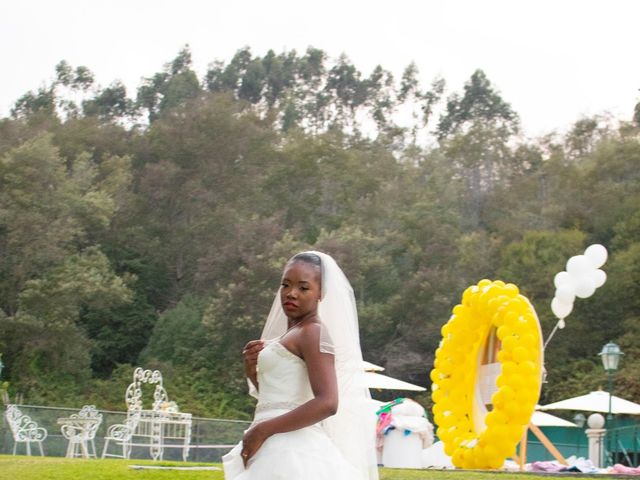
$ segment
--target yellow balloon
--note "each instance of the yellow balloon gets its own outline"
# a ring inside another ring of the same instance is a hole
[[[511,283],[507,283],[503,288],[503,292],[504,291],[506,295],[515,297],[519,294],[519,290],[517,286]]]
[[[530,350],[522,346],[517,346],[519,347],[514,348],[512,354],[515,361],[519,363],[522,362],[526,361],[531,359]]]
[[[519,345],[519,341],[518,340],[513,334],[502,339],[502,348],[508,352],[512,352],[517,348],[523,348],[518,346]],[[514,357],[515,359],[515,354]]]
[[[524,427],[521,425],[510,425],[509,429],[508,438],[510,438],[512,442],[519,442],[523,436],[524,432]]]
[[[461,304],[457,304],[452,310],[452,314],[457,316],[464,312],[465,311],[465,307]]]
[[[494,311],[496,314],[499,307],[500,308],[504,303],[508,301],[508,297],[507,296],[502,294],[500,290],[498,290],[496,295],[493,296],[489,301],[487,305],[487,307],[490,311]]]
[[[529,332],[521,336],[520,343],[521,343],[523,347],[538,350],[540,346],[538,343],[538,340],[535,335]]]
[[[507,423],[507,416],[499,410],[493,410],[486,415],[485,420],[485,425],[490,426]]]
[[[519,369],[519,364],[518,366],[515,362],[509,361],[502,363],[501,368],[501,372],[505,374],[505,375],[509,375],[517,373],[521,373],[519,372],[523,371]]]
[[[439,364],[439,369],[442,373],[446,375],[450,375],[453,371],[455,366],[449,359],[443,359]]]
[[[461,468],[465,469],[472,470],[476,468],[476,465],[472,456],[466,456],[462,462],[462,464]]]
[[[447,456],[451,457],[454,455],[455,449],[455,448],[451,442],[448,442],[443,440],[444,446],[444,451]]]
[[[500,350],[497,356],[497,360],[501,363],[502,363],[514,360],[513,359],[511,352],[508,352],[504,350]]]
[[[539,384],[534,384],[532,385],[528,385],[516,392],[516,401],[520,404],[535,404],[538,399],[539,395]]]
[[[534,362],[530,360],[526,360],[516,365],[514,364],[518,372],[524,376],[533,376],[537,375],[537,367]]]
[[[506,413],[509,418],[513,418],[513,417],[518,415],[521,410],[521,404],[515,401],[510,401],[512,402],[507,402],[504,408],[504,412]]]
[[[463,450],[459,448],[457,448],[454,452],[451,460],[454,465],[458,468],[464,468],[463,465]]]
[[[521,389],[525,386],[524,378],[521,375],[517,374],[507,375],[506,385],[508,385],[512,387],[516,392]]]
[[[503,325],[497,329],[497,334],[498,338],[502,341],[507,337],[511,335],[514,333],[512,328],[506,324]]]
[[[487,457],[487,462],[489,470],[490,469],[496,470],[502,468],[504,461],[506,457],[499,454],[495,454],[497,455],[491,457]]]
[[[445,377],[447,378],[442,378],[438,380],[438,384],[441,389],[446,390],[450,390],[452,381],[450,377]]]
[[[533,409],[522,408],[518,413],[510,418],[515,424],[523,426],[529,424],[533,413]]]
[[[504,316],[504,324],[512,328],[518,322],[519,316],[518,312],[511,310],[509,310]]]
[[[444,428],[448,428],[456,424],[457,418],[452,415],[443,415],[441,419],[438,423],[438,425]]]

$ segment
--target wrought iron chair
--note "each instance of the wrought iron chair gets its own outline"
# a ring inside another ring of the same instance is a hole
[[[41,456],[44,456],[42,442],[47,438],[47,431],[43,427],[39,427],[36,422],[31,419],[28,415],[23,414],[17,406],[11,404],[7,406],[5,414],[8,424],[13,436],[14,442],[13,455],[16,455],[16,452],[18,443],[24,443],[26,447],[26,451],[27,455],[31,455],[31,443],[36,443],[39,447]]]
[[[114,424],[110,426],[104,439],[105,441],[102,454],[102,458],[108,457],[115,457],[129,459],[131,452],[131,442],[133,434],[137,427],[140,417],[140,411],[133,411],[128,414],[124,424]],[[110,440],[122,447],[122,455],[108,453],[108,447]]]

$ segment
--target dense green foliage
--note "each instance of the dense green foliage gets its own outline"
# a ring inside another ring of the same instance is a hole
[[[21,391],[29,403],[79,405],[92,401],[102,408],[122,409],[124,392],[134,365],[163,369],[169,394],[183,409],[203,416],[246,417],[252,409],[241,373],[241,345],[258,336],[272,300],[284,261],[299,249],[316,248],[334,255],[352,281],[358,302],[365,359],[386,366],[389,374],[426,385],[442,327],[465,287],[486,277],[516,283],[535,305],[545,334],[556,324],[548,305],[554,294],[552,279],[570,257],[596,241],[609,247],[608,281],[591,299],[577,300],[575,310],[546,350],[547,383],[544,388],[542,403],[603,386],[606,379],[596,354],[607,340],[618,341],[626,353],[615,390],[640,402],[640,125],[637,118],[613,127],[597,117],[579,120],[569,133],[533,140],[519,137],[519,118],[481,70],[474,72],[462,93],[443,99],[445,84],[437,78],[427,90],[418,85],[416,65],[410,65],[399,81],[379,66],[366,78],[344,56],[332,63],[320,49],[254,57],[248,49],[240,50],[228,64],[216,62],[201,80],[192,69],[189,50],[185,48],[164,70],[144,80],[133,100],[119,82],[101,90],[88,69],[59,63],[53,84],[19,98],[10,118],[0,119],[0,346],[11,396]],[[407,107],[414,110],[410,124],[402,126],[397,113]]]

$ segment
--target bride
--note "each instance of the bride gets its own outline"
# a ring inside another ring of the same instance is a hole
[[[264,480],[287,479],[327,480],[374,480],[378,478],[375,453],[375,419],[368,401],[369,393],[362,381],[362,357],[359,340],[357,315],[353,291],[343,272],[330,256],[319,252],[303,252],[292,257],[285,266],[280,289],[274,301],[260,340],[248,342],[243,352],[250,393],[258,398],[254,420],[241,442],[223,457],[225,480]]]

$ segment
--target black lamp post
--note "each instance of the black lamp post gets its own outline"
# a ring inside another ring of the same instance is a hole
[[[607,425],[609,425],[612,418],[612,399],[613,375],[618,368],[620,358],[623,354],[618,345],[612,342],[610,342],[603,346],[602,350],[599,354],[601,357],[604,368],[607,373],[608,377],[609,403],[607,418]]]

